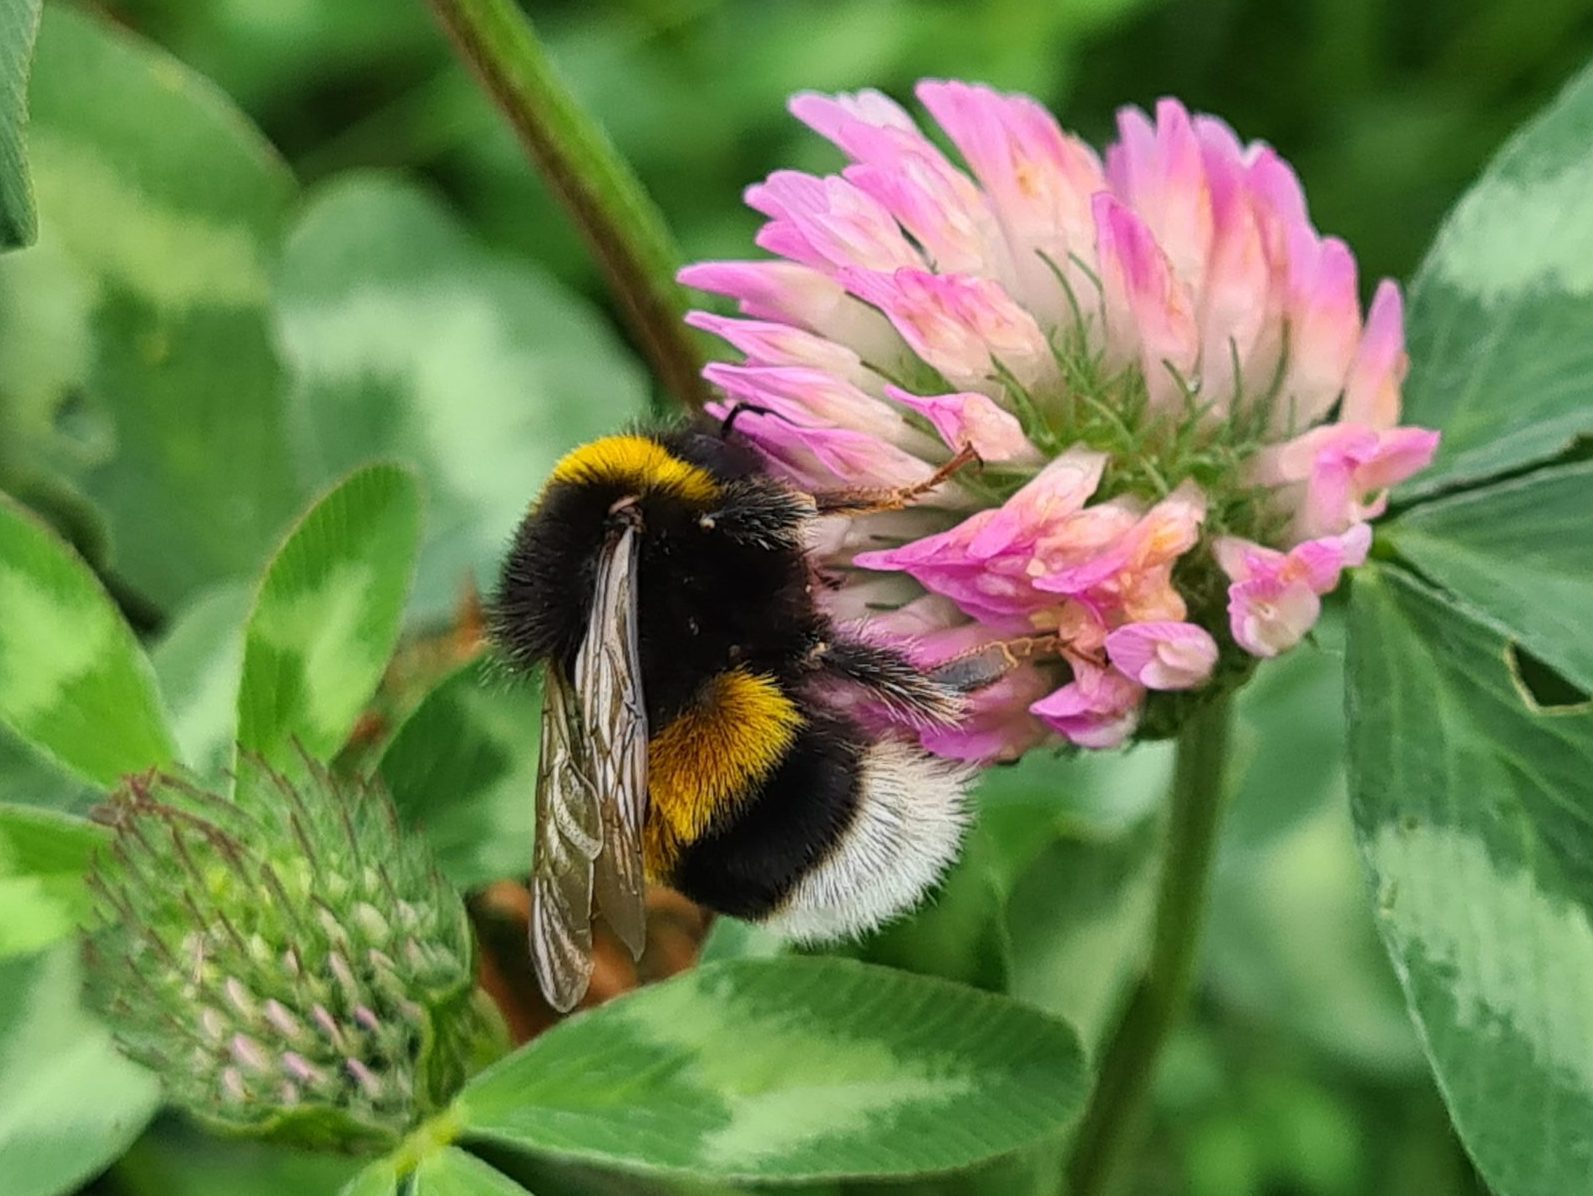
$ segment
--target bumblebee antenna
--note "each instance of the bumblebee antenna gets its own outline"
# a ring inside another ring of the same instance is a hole
[[[726,414],[720,424],[719,435],[721,439],[728,439],[732,432],[735,421],[744,414],[764,415],[784,420],[788,423],[794,423],[788,417],[781,413],[759,405],[738,401]]]

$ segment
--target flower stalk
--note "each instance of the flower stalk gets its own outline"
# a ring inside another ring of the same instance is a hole
[[[1071,1196],[1095,1196],[1110,1190],[1115,1169],[1136,1131],[1152,1086],[1157,1060],[1187,1002],[1195,978],[1211,868],[1224,795],[1232,716],[1230,699],[1224,695],[1191,715],[1179,735],[1150,959],[1114,1035],[1099,1058],[1097,1087],[1074,1139],[1065,1191]]]
[[[573,219],[596,258],[632,332],[665,391],[686,408],[699,408],[708,398],[700,375],[703,357],[683,320],[688,304],[673,278],[681,264],[680,254],[660,213],[635,175],[596,122],[580,107],[556,72],[528,19],[512,0],[426,0],[458,51],[510,122],[530,158]]]

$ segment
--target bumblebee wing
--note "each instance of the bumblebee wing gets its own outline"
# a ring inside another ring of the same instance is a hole
[[[590,625],[575,666],[575,686],[591,742],[602,834],[601,849],[595,860],[594,884],[597,906],[612,929],[638,958],[645,943],[645,886],[642,839],[647,803],[647,724],[638,641],[638,602],[637,567],[640,539],[636,526],[628,522],[606,546],[599,563]]]
[[[558,666],[550,662],[544,671],[541,747],[536,798],[536,827],[531,894],[530,942],[533,964],[540,986],[549,1003],[562,1012],[572,1008],[586,990],[592,970],[591,910],[595,859],[602,846],[599,801],[588,737],[574,691]]]

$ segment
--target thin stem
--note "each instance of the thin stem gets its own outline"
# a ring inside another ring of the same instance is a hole
[[[558,76],[525,15],[512,0],[426,0],[461,55],[508,118],[531,159],[574,220],[603,271],[627,321],[665,390],[689,409],[701,406],[707,395],[700,373],[702,358],[691,332],[682,322],[686,299],[673,278],[683,262],[659,211],[598,124],[578,104]]]
[[[1178,737],[1165,855],[1161,875],[1150,959],[1112,1040],[1101,1055],[1095,1094],[1077,1133],[1068,1168],[1068,1196],[1099,1196],[1108,1190],[1117,1163],[1135,1130],[1152,1084],[1156,1062],[1187,1001],[1195,974],[1210,871],[1222,800],[1231,726],[1230,699],[1223,696],[1193,715]]]

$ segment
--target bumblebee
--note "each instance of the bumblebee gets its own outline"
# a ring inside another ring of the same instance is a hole
[[[835,694],[851,687],[913,722],[951,722],[958,718],[959,692],[921,673],[901,653],[842,635],[813,601],[817,575],[803,543],[819,516],[900,509],[940,483],[972,455],[960,454],[919,487],[806,494],[768,474],[751,448],[732,438],[733,411],[723,424],[695,423],[602,438],[565,455],[513,538],[489,618],[501,656],[517,671],[542,670],[543,700],[532,885],[531,952],[541,989],[554,1007],[567,1011],[583,996],[590,976],[594,911],[638,957],[644,944],[644,882],[664,883],[714,911],[760,922],[790,940],[808,942],[856,935],[911,907],[955,857],[961,836],[968,771],[904,741],[868,734]]]

